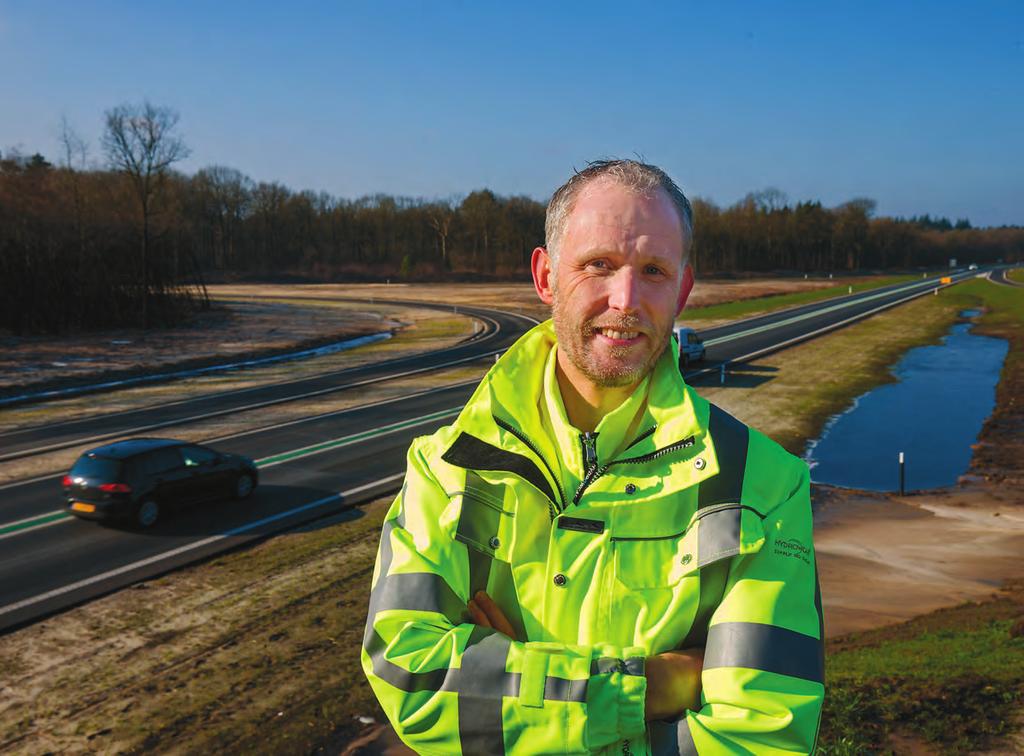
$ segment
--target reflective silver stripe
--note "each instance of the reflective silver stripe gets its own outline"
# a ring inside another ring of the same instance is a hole
[[[550,676],[546,677],[544,694],[545,700],[586,703],[588,684],[588,679],[572,680]],[[518,696],[518,686],[516,695]]]
[[[698,566],[702,567],[720,559],[738,554],[740,549],[740,525],[742,511],[740,505],[706,513],[698,522]]]
[[[648,727],[652,756],[697,756],[697,752],[688,723],[686,716],[676,721],[653,721],[648,723]]]
[[[822,640],[787,629],[766,624],[742,622],[728,622],[713,625],[709,628],[703,666],[704,670],[726,667],[751,669],[785,675],[820,683],[824,682]]]
[[[720,472],[698,484],[698,508],[702,509],[722,502],[739,502],[741,499],[749,440],[749,430],[747,426],[715,405],[711,403],[708,431],[714,447]]]
[[[385,658],[386,643],[375,630],[370,630],[370,636],[364,645],[372,660],[374,674],[394,687],[407,692],[432,691],[460,692],[461,688],[461,678],[468,673],[464,671],[467,667],[435,670],[424,672],[412,672],[394,664]],[[581,703],[585,703],[588,684],[588,679],[572,680],[548,675],[545,681],[545,700]],[[503,696],[518,698],[520,694],[521,674],[504,672],[500,675],[491,676],[488,686],[481,689],[489,696],[495,698]],[[494,631],[478,627],[480,637],[489,637]],[[472,635],[467,649],[477,644]],[[479,634],[474,629],[473,636]]]
[[[368,616],[373,617],[380,611],[387,609],[396,609],[442,613],[454,626],[469,616],[466,605],[439,574],[425,573],[398,573],[379,577],[377,584],[371,593]]]
[[[468,647],[463,655],[458,700],[459,735],[463,754],[505,754],[503,730],[502,696],[506,694],[505,686],[511,681],[505,669],[511,640],[499,633],[493,633],[475,645]]]

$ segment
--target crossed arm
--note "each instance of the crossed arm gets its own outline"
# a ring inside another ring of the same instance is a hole
[[[701,706],[701,675],[703,664],[703,648],[672,651],[648,657],[645,661],[645,672],[647,683],[645,706],[645,719],[649,721],[681,717],[686,710],[699,710]],[[497,604],[483,591],[479,591],[468,603],[468,608],[474,624],[486,628],[491,628],[514,640],[518,640],[511,624]]]

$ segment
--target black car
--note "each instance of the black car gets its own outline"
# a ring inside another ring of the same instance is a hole
[[[79,517],[97,520],[125,520],[144,528],[153,526],[164,511],[180,506],[228,497],[243,499],[250,495],[258,482],[258,472],[254,460],[238,455],[222,453],[201,445],[172,439],[139,438],[120,441],[92,449],[82,454],[62,481],[68,511]]]

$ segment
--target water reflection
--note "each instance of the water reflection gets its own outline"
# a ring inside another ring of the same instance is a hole
[[[883,385],[859,397],[848,411],[832,419],[818,440],[809,445],[806,455],[814,482],[879,491],[898,489],[898,452],[906,453],[906,486],[908,490],[949,486],[967,470],[979,431],[995,405],[995,389],[1008,346],[1006,340],[970,334],[971,322],[957,323],[940,345],[912,348],[892,371],[899,382]],[[965,311],[962,316],[976,316],[978,311]]]

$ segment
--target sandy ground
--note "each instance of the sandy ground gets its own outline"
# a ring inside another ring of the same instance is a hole
[[[820,574],[827,635],[831,637],[901,622],[946,606],[990,598],[1005,580],[1024,576],[1024,492],[1007,486],[973,485],[903,497],[818,487],[815,496],[821,508],[816,517],[815,544]]]

